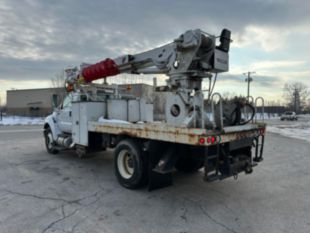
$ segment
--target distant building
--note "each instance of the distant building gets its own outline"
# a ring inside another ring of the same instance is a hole
[[[264,106],[264,112],[268,114],[276,114],[280,115],[284,113],[287,110],[285,106]],[[257,109],[257,113],[261,113],[262,111],[262,107],[258,106]]]
[[[43,88],[41,89],[35,89],[13,90],[8,90],[7,93],[7,107],[6,105],[8,115],[33,116],[45,116],[52,112],[53,108],[52,104],[53,100],[59,101],[65,94],[65,88]]]
[[[6,111],[8,115],[31,116],[45,116],[49,114],[53,111],[52,103],[56,101],[56,102],[60,103],[66,93],[64,88],[44,88],[40,89],[11,90],[7,90],[7,102]],[[132,95],[136,97],[140,97],[141,96],[145,97],[147,101],[151,102],[153,99],[153,86],[145,84],[123,84],[119,86],[121,92]]]

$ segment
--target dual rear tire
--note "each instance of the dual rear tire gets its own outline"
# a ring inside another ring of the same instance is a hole
[[[118,143],[114,152],[114,163],[115,173],[118,180],[121,185],[129,189],[136,189],[141,187],[147,184],[148,180],[149,157],[147,152],[142,150],[142,144],[139,140],[133,139],[124,139]],[[198,170],[203,167],[204,161],[196,157],[185,157],[181,156],[175,165],[175,167],[178,171],[185,172],[194,172]]]
[[[147,184],[148,178],[148,157],[146,153],[142,151],[142,147],[141,143],[137,140],[129,139],[125,139],[120,141],[117,146],[115,150],[114,160],[114,164],[116,176],[120,184],[125,187],[131,189],[135,189],[143,186]]]

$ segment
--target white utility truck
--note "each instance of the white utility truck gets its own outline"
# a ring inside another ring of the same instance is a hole
[[[214,86],[219,73],[228,71],[229,63],[228,55],[231,39],[230,30],[223,29],[221,35],[217,37],[198,29],[187,31],[170,43],[148,51],[132,55],[126,55],[113,59],[107,59],[95,64],[81,64],[80,68],[66,69],[66,87],[68,94],[61,105],[45,120],[44,133],[47,151],[54,154],[64,150],[75,149],[80,158],[91,152],[104,150],[108,148],[114,148],[114,163],[116,176],[122,186],[133,189],[148,184],[150,190],[166,186],[172,184],[172,175],[175,170],[189,172],[204,168],[204,181],[220,180],[229,177],[237,177],[240,172],[252,173],[253,167],[262,160],[265,130],[266,125],[256,120],[255,113],[257,103],[261,96],[255,100],[236,98],[232,100],[222,100],[220,93],[213,93]],[[131,74],[163,74],[168,76],[166,86],[154,86],[153,99],[130,95],[125,89],[113,84],[107,84],[106,78],[124,73]],[[103,84],[92,83],[92,80],[105,79]],[[203,80],[208,86],[207,90],[202,89]]]

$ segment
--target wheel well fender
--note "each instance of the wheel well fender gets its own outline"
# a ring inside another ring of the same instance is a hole
[[[50,116],[48,116],[45,120],[44,126],[44,130],[45,130],[49,128],[51,130],[52,134],[53,140],[57,140],[56,139],[61,132],[60,131],[57,127],[57,126],[54,121],[54,119]]]

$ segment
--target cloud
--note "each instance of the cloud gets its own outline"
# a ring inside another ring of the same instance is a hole
[[[4,58],[0,56],[0,79],[4,80],[13,81],[22,81],[20,80],[28,81],[32,80],[36,81],[45,80],[50,80],[56,74],[60,72],[64,67],[65,61],[45,60],[28,60],[12,58]]]
[[[290,36],[290,31],[288,30],[279,29],[274,27],[266,27],[250,25],[245,28],[243,33],[241,34],[236,34],[236,38],[234,46],[237,47],[243,47],[248,46],[258,45],[263,49],[268,52],[283,48],[286,44],[286,39],[289,34]]]
[[[225,82],[234,83],[234,85],[239,84],[239,85],[243,85],[245,82],[246,76],[241,74],[240,75],[232,74],[223,74],[225,75],[220,75],[218,78],[218,82],[222,82],[221,81]],[[268,76],[256,75],[252,75],[252,77],[257,84],[261,86],[264,86],[268,85],[272,86],[272,85],[280,80],[280,78],[275,76]]]
[[[78,65],[82,62],[95,62],[108,57],[114,58],[123,54],[141,52],[172,41],[187,29],[200,28],[217,36],[225,26],[232,31],[233,43],[232,51],[236,48],[239,52],[236,60],[242,56],[248,58],[257,57],[249,61],[253,68],[245,64],[235,64],[230,71],[232,75],[241,74],[249,69],[255,69],[260,76],[281,78],[283,69],[306,66],[302,62],[308,54],[301,45],[296,55],[294,48],[296,42],[295,32],[303,36],[303,44],[310,40],[308,28],[310,21],[310,2],[305,0],[288,1],[284,0],[259,0],[247,1],[243,0],[225,1],[198,0],[194,2],[185,0],[173,1],[156,0],[152,1],[137,0],[133,1],[127,0],[84,1],[80,0],[52,1],[27,0],[23,1],[13,0],[1,0],[0,5],[0,80],[48,80],[65,67],[72,65]],[[290,63],[288,58],[283,58],[283,51],[294,57],[294,61]],[[273,86],[276,81],[265,79]],[[238,84],[238,79],[235,75],[234,85]],[[290,80],[289,76],[285,76],[284,80]],[[247,51],[254,52],[250,55]],[[265,57],[260,57],[262,52]]]
[[[271,61],[273,60],[269,60],[265,61],[259,61],[252,64],[251,68],[253,69],[257,69],[261,70],[261,69],[265,70],[276,69],[288,68],[291,69],[297,67],[303,66],[305,65],[309,65],[309,63],[308,61],[300,60],[299,61],[293,60],[279,60]]]
[[[188,1],[169,2],[160,0],[150,2],[141,0],[131,1],[94,1],[90,2],[82,1],[38,1],[32,0],[23,2],[11,0],[7,0],[2,3],[0,18],[1,25],[0,36],[0,51],[10,57],[25,59],[61,59],[72,60],[82,58],[91,60],[96,59],[100,56],[115,56],[123,52],[138,52],[172,40],[185,30],[199,27],[218,35],[223,26],[230,28],[236,36],[237,41],[259,41],[265,49],[269,50],[280,46],[282,40],[277,39],[282,36],[274,30],[283,24],[288,32],[296,23],[305,19],[308,15],[309,4],[305,1],[302,8],[298,6],[298,11],[293,13],[292,9],[296,9],[299,3],[283,3],[283,1],[246,1],[238,0],[233,2],[227,1],[195,1],[195,5]]]

